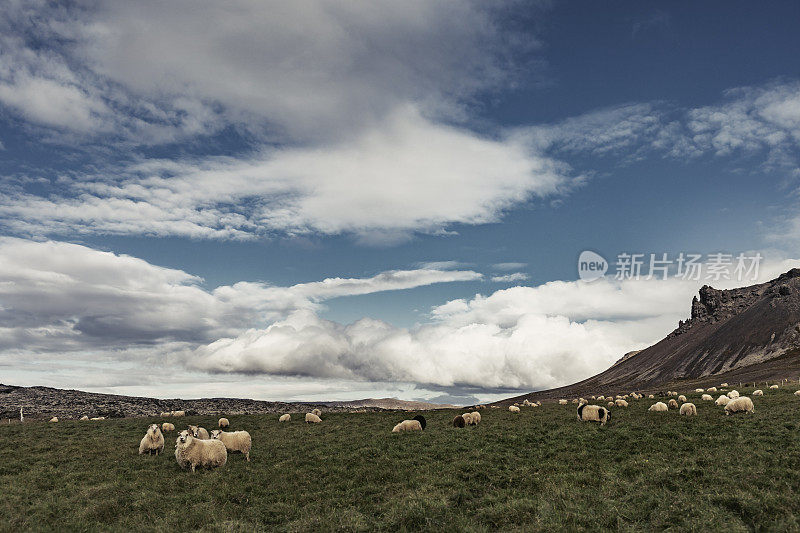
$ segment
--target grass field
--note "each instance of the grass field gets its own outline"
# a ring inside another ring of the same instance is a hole
[[[574,406],[547,405],[515,414],[499,409],[485,409],[481,426],[462,429],[449,427],[454,412],[427,412],[428,429],[422,433],[390,434],[391,427],[406,413],[323,414],[323,424],[306,425],[298,415],[289,424],[279,424],[276,416],[230,416],[232,429],[247,429],[253,437],[252,462],[232,453],[225,468],[194,473],[180,470],[172,454],[176,432],[167,434],[164,456],[139,456],[136,448],[148,425],[161,419],[124,419],[95,422],[63,421],[57,424],[42,422],[0,426],[0,531],[39,530],[202,530],[206,531],[449,530],[696,530],[701,531],[800,530],[800,399],[788,388],[755,399],[756,413],[725,418],[722,409],[699,399],[699,394],[687,395],[698,407],[698,418],[679,417],[678,412],[646,413],[652,400],[632,401],[629,409],[613,409],[613,421],[606,427],[576,421]],[[172,421],[213,428],[217,417],[188,417]]]

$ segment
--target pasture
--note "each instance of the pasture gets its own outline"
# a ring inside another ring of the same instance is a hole
[[[324,414],[322,423],[306,425],[298,412],[290,423],[278,424],[277,415],[230,416],[231,430],[246,429],[254,439],[250,464],[240,454],[230,454],[225,468],[193,473],[179,469],[172,453],[177,432],[165,433],[165,454],[157,457],[139,456],[136,449],[149,423],[165,421],[159,417],[91,422],[68,421],[0,425],[0,530],[253,531],[373,531],[424,530],[428,531],[679,530],[735,531],[800,529],[800,398],[792,395],[796,387],[787,387],[755,399],[755,414],[726,417],[722,408],[699,400],[700,394],[685,393],[698,408],[698,417],[680,417],[677,412],[647,413],[654,400],[630,400],[630,408],[612,408],[613,418],[607,427],[576,421],[575,404],[524,408],[518,415],[503,409],[484,409],[480,426],[457,429],[450,426],[455,411],[425,412],[429,424],[424,432],[390,434],[393,425],[415,413]],[[192,423],[215,429],[217,416],[194,416],[169,420],[180,430]]]

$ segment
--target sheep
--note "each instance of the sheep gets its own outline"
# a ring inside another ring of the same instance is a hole
[[[230,426],[229,422],[227,418],[220,418],[218,422],[219,429],[220,428],[226,428]]]
[[[181,410],[177,411],[173,411],[171,412],[171,416],[176,417],[181,417],[185,416],[185,411]]]
[[[558,403],[560,404],[558,405],[566,405],[568,404],[568,400],[564,399],[560,399]]]
[[[514,413],[518,413],[520,412],[520,408],[516,406],[512,405],[508,408],[510,412]]]
[[[208,468],[221,467],[225,465],[227,461],[227,450],[224,444],[219,440],[214,439],[208,440],[195,439],[188,430],[184,430],[180,434],[176,441],[175,454],[176,460],[181,468],[185,468],[190,467],[192,472],[195,472],[195,468],[199,466]]]
[[[800,396],[800,390],[796,391],[795,391],[794,395],[799,396]]]
[[[291,415],[287,413],[288,414],[284,414],[279,417],[279,422],[287,422],[291,420]]]
[[[713,401],[713,397],[711,395],[707,394],[703,394],[701,398],[701,400],[706,401]]]
[[[321,417],[321,415],[322,413],[320,409],[316,408],[312,410],[311,413],[319,417]]]
[[[749,397],[743,396],[735,399],[730,400],[725,407],[725,412],[727,416],[733,413],[739,412],[754,413],[754,408],[752,400]]]
[[[629,405],[627,401],[623,399],[619,399],[615,401],[615,405],[618,407],[628,407],[628,405]]]
[[[478,425],[481,421],[481,416],[479,412],[475,411],[471,413],[471,418],[472,420],[471,425]]]
[[[160,415],[160,417],[169,417],[171,416],[171,412],[161,412]]]
[[[697,393],[701,393],[705,392],[703,388],[696,388],[695,391]]]
[[[579,403],[579,399],[576,398],[572,400],[573,405],[574,404],[578,404]]]
[[[531,404],[531,402],[527,399],[525,399],[522,404],[524,406],[530,406]]]
[[[724,388],[729,386],[727,382],[723,383],[721,383],[720,387]]]
[[[593,394],[590,398],[592,401],[596,400],[596,398]]]
[[[393,427],[392,432],[397,433],[403,431],[422,431],[421,424],[416,420],[404,420]]]
[[[174,424],[166,422],[163,422],[161,428],[162,432],[174,431],[176,429],[175,428]]]
[[[461,415],[466,425],[472,425],[472,419],[473,421],[472,413],[464,413]]]
[[[145,436],[141,439],[139,449],[139,455],[154,452],[156,456],[163,451],[165,445],[163,436],[159,428],[158,424],[151,424],[148,428]]]
[[[464,428],[466,424],[466,423],[462,415],[456,415],[453,420],[453,426],[457,428]]]
[[[210,437],[208,431],[204,428],[196,426],[190,425],[189,424],[188,429],[194,438],[202,440],[209,440]]]
[[[88,415],[84,415],[79,419],[82,421],[88,421],[89,419]]]
[[[763,396],[763,391],[761,390],[755,390],[752,394],[752,396]]]
[[[709,387],[706,392],[713,393],[717,392],[717,388],[715,387]]]
[[[669,410],[670,409],[677,409],[680,407],[675,399],[670,399],[668,403]]]
[[[779,389],[779,385],[775,384],[777,385],[773,385],[769,387],[769,388],[774,390]]]
[[[615,402],[613,401],[609,401],[607,404],[608,407],[613,407],[615,406]]]
[[[733,399],[740,397],[740,395],[738,391],[734,390],[731,391],[727,393],[728,398]]]
[[[729,396],[724,395],[720,395],[716,401],[715,400],[715,405],[720,406],[725,406],[730,400]]]
[[[419,422],[423,430],[426,428],[427,423],[425,417],[421,415],[417,415],[411,420],[415,420]],[[480,415],[478,414],[478,418],[480,419]],[[477,414],[477,413],[473,413],[476,414]]]
[[[655,399],[655,396],[653,394],[649,394],[648,397],[648,399]]]
[[[681,394],[678,398],[678,401],[685,403],[687,400],[686,396],[682,395]]]
[[[52,423],[57,423],[59,421],[58,418],[59,417],[54,416],[48,421]]]
[[[305,422],[308,423],[319,423],[323,420],[317,415],[313,413],[307,413],[305,416]]]
[[[588,403],[587,400],[581,397],[581,398],[578,399],[578,403],[580,404],[581,403]]]
[[[668,411],[668,407],[665,403],[661,402],[655,402],[647,411],[660,412]]]
[[[94,417],[89,419],[92,421],[99,421],[104,420],[107,418],[103,416],[98,416],[100,417]]]
[[[696,406],[692,403],[683,403],[680,408],[679,413],[680,415],[691,416],[696,416],[697,414]]]
[[[606,424],[611,418],[611,414],[609,410],[603,407],[594,405],[582,404],[577,408],[577,414],[578,420],[582,422],[587,421],[593,421],[600,422],[601,426]]]
[[[227,432],[220,430],[212,430],[211,439],[221,441],[225,446],[227,452],[239,452],[243,454],[249,463],[249,455],[251,447],[251,435],[246,431],[241,431]]]
[[[606,398],[602,395],[601,395],[597,397],[597,400],[600,401],[604,401],[605,399]]]

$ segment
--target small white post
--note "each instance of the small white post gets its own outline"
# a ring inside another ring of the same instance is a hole
[[[20,422],[24,422],[23,408],[21,406],[20,409]]]

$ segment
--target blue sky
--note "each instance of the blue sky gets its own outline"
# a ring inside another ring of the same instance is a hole
[[[598,3],[340,3],[182,2],[77,2],[56,7],[46,1],[10,1],[0,8],[0,335],[1,381],[163,396],[233,395],[275,399],[334,399],[384,395],[471,403],[518,391],[562,385],[602,370],[624,353],[656,342],[688,314],[690,296],[707,280],[578,280],[577,256],[591,249],[613,262],[618,253],[762,253],[761,280],[796,265],[800,220],[797,202],[800,130],[799,4],[621,2],[611,7]],[[720,280],[717,287],[748,284],[741,280]]]

